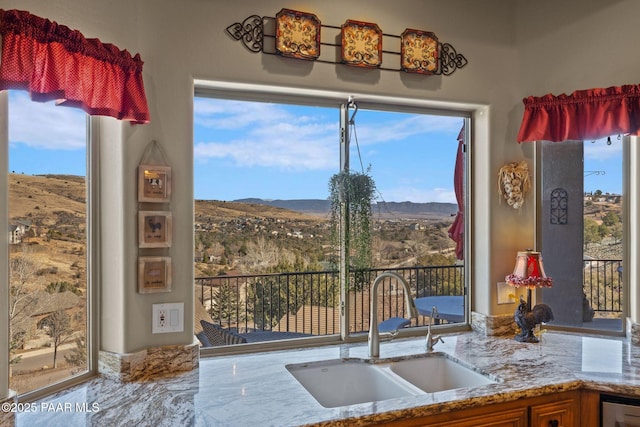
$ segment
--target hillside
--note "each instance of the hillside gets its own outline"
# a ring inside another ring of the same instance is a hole
[[[373,211],[377,217],[385,219],[394,217],[415,218],[413,219],[440,218],[447,218],[453,215],[457,212],[458,208],[456,204],[431,202],[425,203],[417,203],[407,201],[403,202],[379,202],[373,205]],[[265,200],[257,198],[244,199],[234,200],[234,202],[241,203],[249,203],[253,205],[261,205],[280,208],[315,215],[325,216],[329,214],[330,208],[330,201],[326,199],[270,200]]]
[[[36,176],[16,174],[9,174],[9,199],[10,215],[12,219],[29,219],[33,222],[42,225],[51,225],[64,222],[69,222],[69,217],[74,217],[77,222],[84,222],[85,212],[85,181],[84,177],[64,175],[40,175]]]
[[[85,221],[85,181],[83,177],[60,175],[35,176],[18,174],[9,174],[9,208],[11,221],[22,220],[32,223],[33,235],[26,240],[30,251],[41,269],[53,268],[57,273],[46,280],[85,284],[85,243],[84,239]],[[259,199],[246,199],[234,202],[195,200],[195,223],[197,231],[218,229],[225,232],[227,237],[255,236],[255,230],[263,230],[264,234],[295,232],[328,236],[326,226],[328,200],[282,200],[266,201]],[[444,221],[437,226],[445,232],[452,215],[457,209],[456,205],[443,203],[398,203],[391,202],[374,206],[375,219],[402,219],[402,223],[415,220],[429,220]],[[585,254],[595,257],[619,258],[621,254],[621,244],[606,237],[600,244],[590,244]],[[600,223],[605,212],[612,211],[621,214],[620,204],[587,203],[585,207],[585,218],[591,218]],[[447,247],[451,242],[438,243],[435,247]],[[12,244],[12,254],[20,249]],[[409,235],[403,237],[405,243],[411,240]],[[426,233],[433,237],[434,233]]]
[[[209,217],[213,217],[222,220],[229,220],[241,218],[279,218],[293,220],[317,220],[319,219],[306,213],[281,207],[274,206],[266,204],[253,203],[248,200],[261,200],[259,199],[246,199],[249,201],[224,201],[196,200],[194,209],[195,211],[196,222],[200,219]]]

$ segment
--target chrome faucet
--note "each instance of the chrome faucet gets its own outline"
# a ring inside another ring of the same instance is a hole
[[[403,287],[407,307],[410,318],[418,318],[418,312],[413,299],[411,295],[411,291],[409,286],[405,279],[400,275],[394,272],[384,272],[377,276],[371,288],[371,295],[370,316],[368,340],[369,348],[369,355],[371,358],[375,358],[379,357],[380,338],[378,327],[378,307],[377,288],[384,278],[395,278]],[[396,334],[391,334],[392,338]]]
[[[426,346],[427,352],[432,352],[435,344],[439,342],[444,342],[441,336],[433,336],[431,330],[434,318],[439,318],[437,307],[433,305],[429,319],[428,330],[426,338]]]

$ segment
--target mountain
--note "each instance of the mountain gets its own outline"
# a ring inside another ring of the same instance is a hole
[[[407,202],[380,202],[373,205],[374,214],[384,218],[402,216],[400,217],[423,218],[438,218],[449,217],[455,214],[458,210],[457,204],[447,203],[430,202],[424,203]],[[267,200],[256,198],[240,199],[233,201],[239,203],[255,204],[281,208],[304,213],[318,215],[326,215],[330,209],[330,201],[321,199],[271,200]]]

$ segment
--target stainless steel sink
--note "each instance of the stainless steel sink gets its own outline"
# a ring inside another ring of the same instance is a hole
[[[287,369],[310,394],[324,407],[336,407],[410,396],[414,396],[460,388],[481,386],[497,382],[496,381],[447,357],[445,353],[431,353],[426,355],[383,360],[355,359],[338,359],[307,363],[286,365]]]

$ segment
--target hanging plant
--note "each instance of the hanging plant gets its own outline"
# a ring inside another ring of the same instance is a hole
[[[498,175],[498,191],[501,198],[504,198],[509,206],[515,209],[520,209],[524,202],[524,196],[529,190],[531,185],[526,161],[509,163],[500,168]]]
[[[372,265],[372,204],[375,200],[376,188],[373,178],[367,173],[344,171],[332,176],[329,181],[330,217],[332,228],[332,240],[333,244],[339,244],[339,228],[341,211],[340,207],[343,200],[346,205],[348,216],[347,231],[346,235],[350,267],[355,270],[369,269]]]

